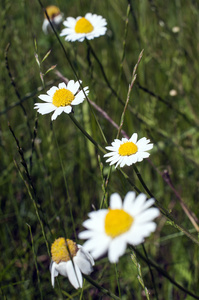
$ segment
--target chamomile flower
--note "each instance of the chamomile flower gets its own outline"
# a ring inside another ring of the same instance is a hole
[[[84,89],[78,92],[78,90],[80,86],[79,82],[74,82],[74,80],[70,80],[67,85],[65,83],[61,83],[57,86],[59,87],[54,86],[47,91],[47,95],[43,94],[37,97],[47,103],[35,103],[35,107],[34,108],[38,110],[39,113],[43,115],[51,112],[54,111],[53,116],[52,114],[51,120],[55,120],[59,114],[60,115],[63,111],[64,112],[68,114],[71,113],[73,105],[77,105],[83,102],[85,98],[85,94],[88,95],[89,91],[88,87],[82,88]]]
[[[136,245],[144,242],[144,238],[149,236],[151,232],[155,232],[156,225],[152,220],[158,216],[160,211],[156,208],[151,208],[154,202],[152,198],[147,201],[147,196],[142,193],[136,197],[136,193],[131,191],[126,194],[123,204],[121,197],[116,193],[112,194],[110,198],[110,205],[109,209],[102,209],[91,212],[87,215],[91,218],[83,222],[83,225],[87,230],[80,233],[78,238],[84,239],[88,239],[83,246],[86,250],[90,252],[94,259],[97,259],[108,251],[108,258],[111,263],[116,263],[126,250],[127,244]]]
[[[85,38],[89,40],[90,40],[105,34],[107,29],[106,26],[107,24],[106,19],[99,15],[88,13],[83,17],[80,16],[76,18],[76,19],[72,17],[68,17],[63,23],[63,24],[66,28],[62,30],[60,36],[65,36],[65,40],[73,42],[76,41],[82,42]]]
[[[105,154],[104,157],[109,157],[106,161],[106,162],[110,162],[110,165],[116,164],[116,169],[119,164],[120,167],[124,167],[125,165],[129,166],[137,162],[140,162],[145,158],[149,157],[150,154],[146,151],[150,150],[153,148],[153,144],[149,140],[144,137],[137,141],[137,137],[138,137],[137,133],[134,133],[129,140],[126,138],[122,138],[122,140],[116,139],[112,142],[111,146],[104,147],[108,150],[112,152],[110,152]]]
[[[56,239],[54,243],[52,244],[51,249],[52,260],[50,268],[51,276],[51,283],[54,288],[54,278],[60,274],[61,275],[67,277],[72,285],[77,289],[82,287],[83,283],[82,273],[88,275],[93,271],[94,261],[92,257],[82,246],[77,244],[71,240],[62,237],[57,239]]]
[[[55,28],[59,28],[59,27],[61,23],[63,18],[63,14],[62,14],[57,6],[51,5],[47,7],[46,6],[46,11],[50,19],[50,20]],[[47,18],[45,12],[44,15],[44,19],[42,27],[43,32],[46,34],[47,34],[51,31],[52,31],[50,24]]]

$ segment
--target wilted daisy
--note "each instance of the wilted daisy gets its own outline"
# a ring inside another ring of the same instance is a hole
[[[47,91],[47,95],[43,94],[37,97],[47,103],[35,103],[35,109],[38,109],[38,112],[42,114],[42,115],[47,114],[53,111],[54,111],[53,116],[52,114],[51,120],[56,120],[57,116],[64,112],[68,114],[72,111],[72,107],[73,105],[77,105],[83,102],[85,98],[85,94],[88,95],[89,91],[88,87],[82,88],[84,89],[78,92],[78,90],[80,86],[79,82],[74,82],[74,80],[70,80],[67,85],[64,83],[60,83],[57,88],[54,86]]]
[[[65,36],[65,40],[73,42],[76,41],[82,42],[85,38],[89,40],[90,40],[105,34],[107,29],[106,26],[107,24],[106,19],[99,15],[88,13],[83,17],[80,16],[76,18],[76,19],[72,17],[68,17],[63,23],[63,24],[66,28],[62,30],[60,36]]]
[[[62,14],[57,6],[51,5],[47,7],[46,6],[46,11],[48,15],[50,20],[55,28],[59,28],[59,27],[61,23],[63,18],[63,14]],[[51,26],[47,18],[45,12],[44,14],[44,21],[42,27],[43,32],[46,34],[51,31],[52,31]]]
[[[90,252],[92,256],[96,259],[108,252],[108,258],[111,263],[117,262],[120,256],[122,256],[126,250],[127,244],[136,245],[144,242],[144,238],[150,235],[150,233],[155,231],[156,225],[152,220],[158,216],[160,211],[156,208],[150,208],[154,202],[152,198],[146,201],[147,197],[145,194],[139,194],[137,198],[135,192],[128,192],[125,197],[123,204],[121,197],[116,193],[112,194],[110,198],[110,205],[109,209],[103,209],[91,212],[87,215],[91,218],[83,222],[83,225],[87,230],[80,233],[78,238],[84,239],[88,239],[83,246],[86,250]]]
[[[71,240],[62,237],[57,239],[56,239],[54,243],[52,244],[51,249],[52,260],[50,268],[51,274],[51,280],[53,288],[54,286],[54,278],[58,276],[59,274],[68,278],[71,284],[77,289],[82,287],[83,283],[82,273],[88,275],[93,271],[94,261],[92,257],[82,246],[77,244]]]
[[[109,157],[106,161],[106,162],[110,162],[110,165],[116,164],[116,169],[117,167],[118,166],[123,167],[126,165],[131,166],[133,163],[140,162],[145,158],[149,157],[150,154],[147,151],[153,148],[153,144],[151,143],[149,144],[150,140],[144,137],[137,141],[137,137],[138,137],[137,133],[134,133],[129,140],[126,138],[122,138],[122,140],[116,139],[110,144],[113,146],[109,146],[105,147],[106,149],[112,151],[110,152],[105,154],[104,157]]]

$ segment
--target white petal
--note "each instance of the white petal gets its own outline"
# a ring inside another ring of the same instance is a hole
[[[143,238],[144,234],[142,229],[139,225],[139,224],[137,225],[133,225],[131,229],[125,237],[127,242],[128,243],[132,245],[137,245],[143,242]]]
[[[112,240],[109,247],[108,254],[109,261],[112,263],[114,263],[118,262],[119,257],[123,255],[125,252],[127,244],[126,243],[121,237],[117,237]]]
[[[142,223],[145,223],[151,221],[155,218],[159,216],[160,212],[159,213],[159,209],[155,208],[151,208],[139,214],[136,218],[136,222],[140,223],[138,224]]]
[[[61,83],[58,85],[59,89],[67,89],[66,85],[63,81],[63,83]]]
[[[67,85],[67,89],[69,90],[75,95],[78,90],[80,86],[79,82],[77,81],[78,82],[74,82],[74,80],[70,80]]]
[[[72,17],[68,17],[63,23],[64,26],[69,27],[74,27],[76,23],[76,19]]]
[[[152,198],[148,200],[144,203],[142,210],[145,210],[151,206],[155,203],[155,200]]]
[[[96,233],[95,231],[91,230],[87,230],[83,231],[78,234],[78,238],[81,239],[87,239],[95,237]]]
[[[71,105],[77,105],[83,102],[85,98],[85,96],[83,92],[84,91],[80,91],[75,97],[75,98],[71,103]]]
[[[45,19],[42,26],[42,29],[45,34],[48,34],[48,29],[49,23],[47,19]]]
[[[116,152],[114,151],[116,151],[115,147],[111,146],[106,146],[105,148],[110,151]]]
[[[48,95],[52,97],[54,94],[58,89],[58,87],[54,86],[50,88],[47,92]]]
[[[54,289],[54,279],[57,275],[58,277],[58,273],[56,269],[56,263],[52,262],[51,269],[50,268],[51,274],[51,282]]]
[[[77,252],[77,253],[73,260],[74,262],[79,268],[82,273],[88,275],[93,271],[92,264],[91,262],[81,249]]]
[[[113,209],[122,209],[122,200],[119,194],[117,193],[115,193],[111,195],[110,198],[110,208]]]
[[[70,260],[70,261],[67,262],[67,270],[68,278],[71,284],[77,289],[81,287],[82,287],[83,283],[83,280],[82,275],[78,267],[75,263]]]
[[[64,107],[58,107],[53,114],[51,118],[51,120],[55,120],[57,117],[58,116],[64,111]]]
[[[135,144],[136,144],[138,135],[136,134],[138,133],[134,133],[129,140],[130,141],[134,143]]]
[[[104,234],[104,235],[101,234],[94,238],[86,241],[83,246],[86,250],[90,252],[94,259],[98,259],[101,256],[107,252],[109,244],[111,240],[112,239],[108,236]]]
[[[56,269],[59,274],[65,277],[68,277],[67,268],[66,269],[68,262],[61,262],[58,264],[56,264]]]
[[[92,266],[96,265],[95,264],[94,260],[90,253],[84,249],[84,247],[78,244],[77,247],[78,245],[79,251],[80,249],[81,256],[85,256],[87,260],[91,263]]]
[[[43,101],[48,102],[52,102],[52,97],[48,95],[42,94],[37,97]]]
[[[47,114],[55,110],[56,108],[53,104],[49,103],[48,104],[46,103],[36,103],[34,109],[37,109],[39,113],[43,115],[46,114]]]
[[[136,196],[136,193],[133,191],[131,191],[127,193],[124,199],[123,208],[126,212],[128,212],[130,208],[131,208]]]
[[[116,155],[118,155],[119,158],[119,154],[116,152],[108,152],[110,153],[106,153],[103,157],[108,157]]]
[[[143,207],[145,202],[147,198],[147,197],[144,193],[140,193],[135,200],[133,204],[133,209],[132,207],[133,212],[133,216],[135,216],[140,213],[140,212],[144,210]]]
[[[64,106],[64,112],[68,114],[71,113],[72,109],[73,108],[69,105],[68,104],[65,108]]]

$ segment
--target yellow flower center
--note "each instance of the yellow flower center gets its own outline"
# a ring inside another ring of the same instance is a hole
[[[126,212],[122,209],[109,209],[105,219],[105,230],[106,234],[113,238],[114,238],[128,231],[132,225],[134,221],[133,217],[131,216]]]
[[[75,32],[78,33],[89,33],[93,31],[94,27],[92,25],[86,18],[83,17],[79,19],[76,23],[75,28]]]
[[[128,142],[130,141],[126,142],[120,145],[120,146],[118,151],[119,155],[124,156],[129,156],[133,154],[137,153],[138,149],[138,147],[132,142]]]
[[[50,19],[52,19],[58,15],[60,14],[60,12],[59,8],[53,5],[48,6],[46,7],[46,11]],[[46,14],[44,12],[44,16],[47,20]]]
[[[75,98],[74,94],[69,90],[64,88],[63,88],[56,90],[56,91],[53,96],[52,104],[53,104],[58,107],[62,106],[66,106],[71,104],[71,103]]]
[[[61,262],[65,262],[69,261],[71,257],[73,258],[76,254],[78,250],[76,243],[71,240],[61,237],[61,238],[56,239],[54,243],[52,244],[51,249],[52,260],[58,264]],[[68,250],[69,248],[69,252]],[[69,253],[70,251],[70,255]]]

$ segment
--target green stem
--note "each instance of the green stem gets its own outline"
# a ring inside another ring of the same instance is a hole
[[[45,232],[43,223],[40,217],[39,211],[37,205],[37,204],[30,190],[30,188],[28,184],[25,179],[24,179],[20,169],[19,168],[19,167],[16,162],[17,161],[14,161],[15,165],[19,172],[20,176],[22,179],[26,187],[31,200],[32,200],[36,213],[36,215],[39,221],[41,228],[42,232],[46,245],[47,250],[49,257],[51,257],[49,244],[47,240],[46,234]]]
[[[71,119],[74,123],[85,136],[95,145],[97,149],[98,149],[105,154],[106,152],[106,150],[97,143],[85,130],[82,126],[75,118],[73,114],[72,113],[70,114],[69,115]]]
[[[134,246],[130,246],[131,249],[136,252],[137,255],[144,261],[149,265],[149,264],[153,267],[161,274],[165,277],[173,284],[178,288],[195,299],[199,299],[199,296],[196,295],[191,292],[179,284],[163,269],[157,264],[151,260],[150,260],[140,253]]]
[[[116,296],[116,295],[102,287],[95,281],[90,278],[89,276],[85,275],[84,276],[88,282],[89,282],[94,286],[100,290],[100,292],[101,292],[105,295],[107,295],[113,299],[118,300],[122,299]]]
[[[59,157],[60,164],[62,169],[63,179],[64,177],[64,182],[66,193],[67,199],[68,199],[70,215],[71,217],[73,229],[73,232],[75,236],[76,240],[77,240],[76,230],[75,228],[75,224],[72,211],[71,200],[69,193],[68,188],[67,182],[64,170],[63,163],[61,156],[59,145],[57,140],[54,128],[53,127],[53,132],[56,144]]]

